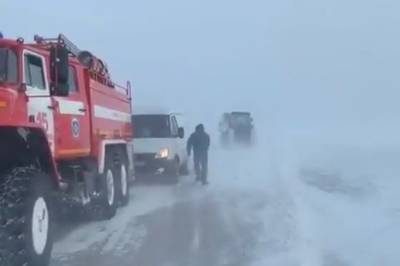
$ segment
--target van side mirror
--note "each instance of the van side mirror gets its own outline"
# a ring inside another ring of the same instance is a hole
[[[18,88],[18,91],[22,93],[25,93],[27,90],[27,85],[24,81],[23,84],[22,82]]]
[[[69,86],[68,82],[69,72],[69,52],[65,47],[61,46],[53,46],[50,51],[50,63],[51,71],[52,91],[55,96],[69,96]]]
[[[178,130],[178,137],[182,139],[183,139],[185,135],[184,128],[183,127],[179,127]]]

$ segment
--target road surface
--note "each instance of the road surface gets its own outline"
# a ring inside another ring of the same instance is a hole
[[[135,265],[146,266],[235,265],[252,265],[258,258],[259,254],[284,251],[288,248],[291,236],[290,215],[290,204],[282,194],[268,192],[273,190],[263,187],[267,182],[257,184],[257,179],[269,180],[265,163],[255,167],[249,157],[241,153],[244,158],[236,158],[237,165],[228,160],[220,160],[210,165],[215,169],[210,171],[210,185],[205,187],[195,182],[193,176],[183,177],[177,185],[163,184],[159,182],[145,182],[131,188],[133,196],[129,205],[119,210],[115,218],[108,221],[86,223],[72,226],[57,236],[58,240],[54,248],[52,266],[80,265],[84,266]],[[265,230],[271,230],[270,234],[265,234]],[[266,223],[265,215],[270,217]]]
[[[195,183],[193,176],[184,177],[175,185],[158,182],[146,182],[132,187],[133,196],[129,205],[118,210],[117,215],[110,221],[83,223],[65,228],[57,235],[51,266],[237,266],[301,266],[400,265],[397,246],[400,231],[398,225],[400,218],[398,189],[399,183],[396,173],[400,173],[399,152],[372,149],[366,150],[332,147],[310,149],[312,142],[300,147],[299,152],[286,151],[285,157],[278,153],[265,153],[269,149],[213,151],[210,158],[210,185],[205,187]],[[290,153],[298,156],[289,157]]]

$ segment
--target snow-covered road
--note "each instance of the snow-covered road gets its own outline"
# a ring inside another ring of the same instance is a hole
[[[332,266],[355,265],[400,265],[400,258],[396,244],[400,236],[400,211],[396,172],[400,174],[400,152],[374,147],[363,149],[337,145],[325,146],[321,143],[303,141],[294,143],[258,143],[257,148],[249,149],[215,150],[211,151],[210,184],[207,188],[195,183],[192,176],[182,178],[178,185],[150,184],[140,184],[132,188],[133,197],[129,206],[119,210],[117,216],[110,221],[81,224],[62,237],[55,245],[52,266],[77,265],[119,265],[161,266],[220,265],[278,265]]]

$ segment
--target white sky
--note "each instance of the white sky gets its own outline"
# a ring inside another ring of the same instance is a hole
[[[200,117],[214,116],[218,118],[222,111],[234,108],[248,109],[259,113],[259,117],[273,118],[283,124],[304,128],[317,126],[348,127],[355,125],[378,127],[400,124],[399,90],[400,50],[400,2],[396,0],[242,0],[204,0],[200,1],[170,0],[122,1],[76,0],[62,1],[46,0],[24,1],[3,1],[0,5],[2,32],[8,36],[20,36],[31,39],[35,33],[51,37],[62,31],[81,48],[90,50],[107,62],[116,81],[121,83],[126,79],[131,79],[135,86],[135,101],[140,104],[157,103],[172,106]]]

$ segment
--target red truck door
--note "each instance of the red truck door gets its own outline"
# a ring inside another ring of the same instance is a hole
[[[48,140],[52,152],[54,152],[54,119],[51,99],[50,97],[50,93],[45,61],[45,57],[32,51],[24,50],[23,55],[24,72],[23,79],[27,87],[26,93],[29,98],[28,105],[28,110],[29,120],[41,125],[47,135]]]
[[[59,158],[64,158],[86,156],[90,154],[90,131],[89,114],[88,99],[86,91],[82,68],[76,65],[70,65],[69,70],[69,78],[68,80],[70,93],[68,97],[53,97],[58,107],[55,113],[56,129],[56,156]]]

